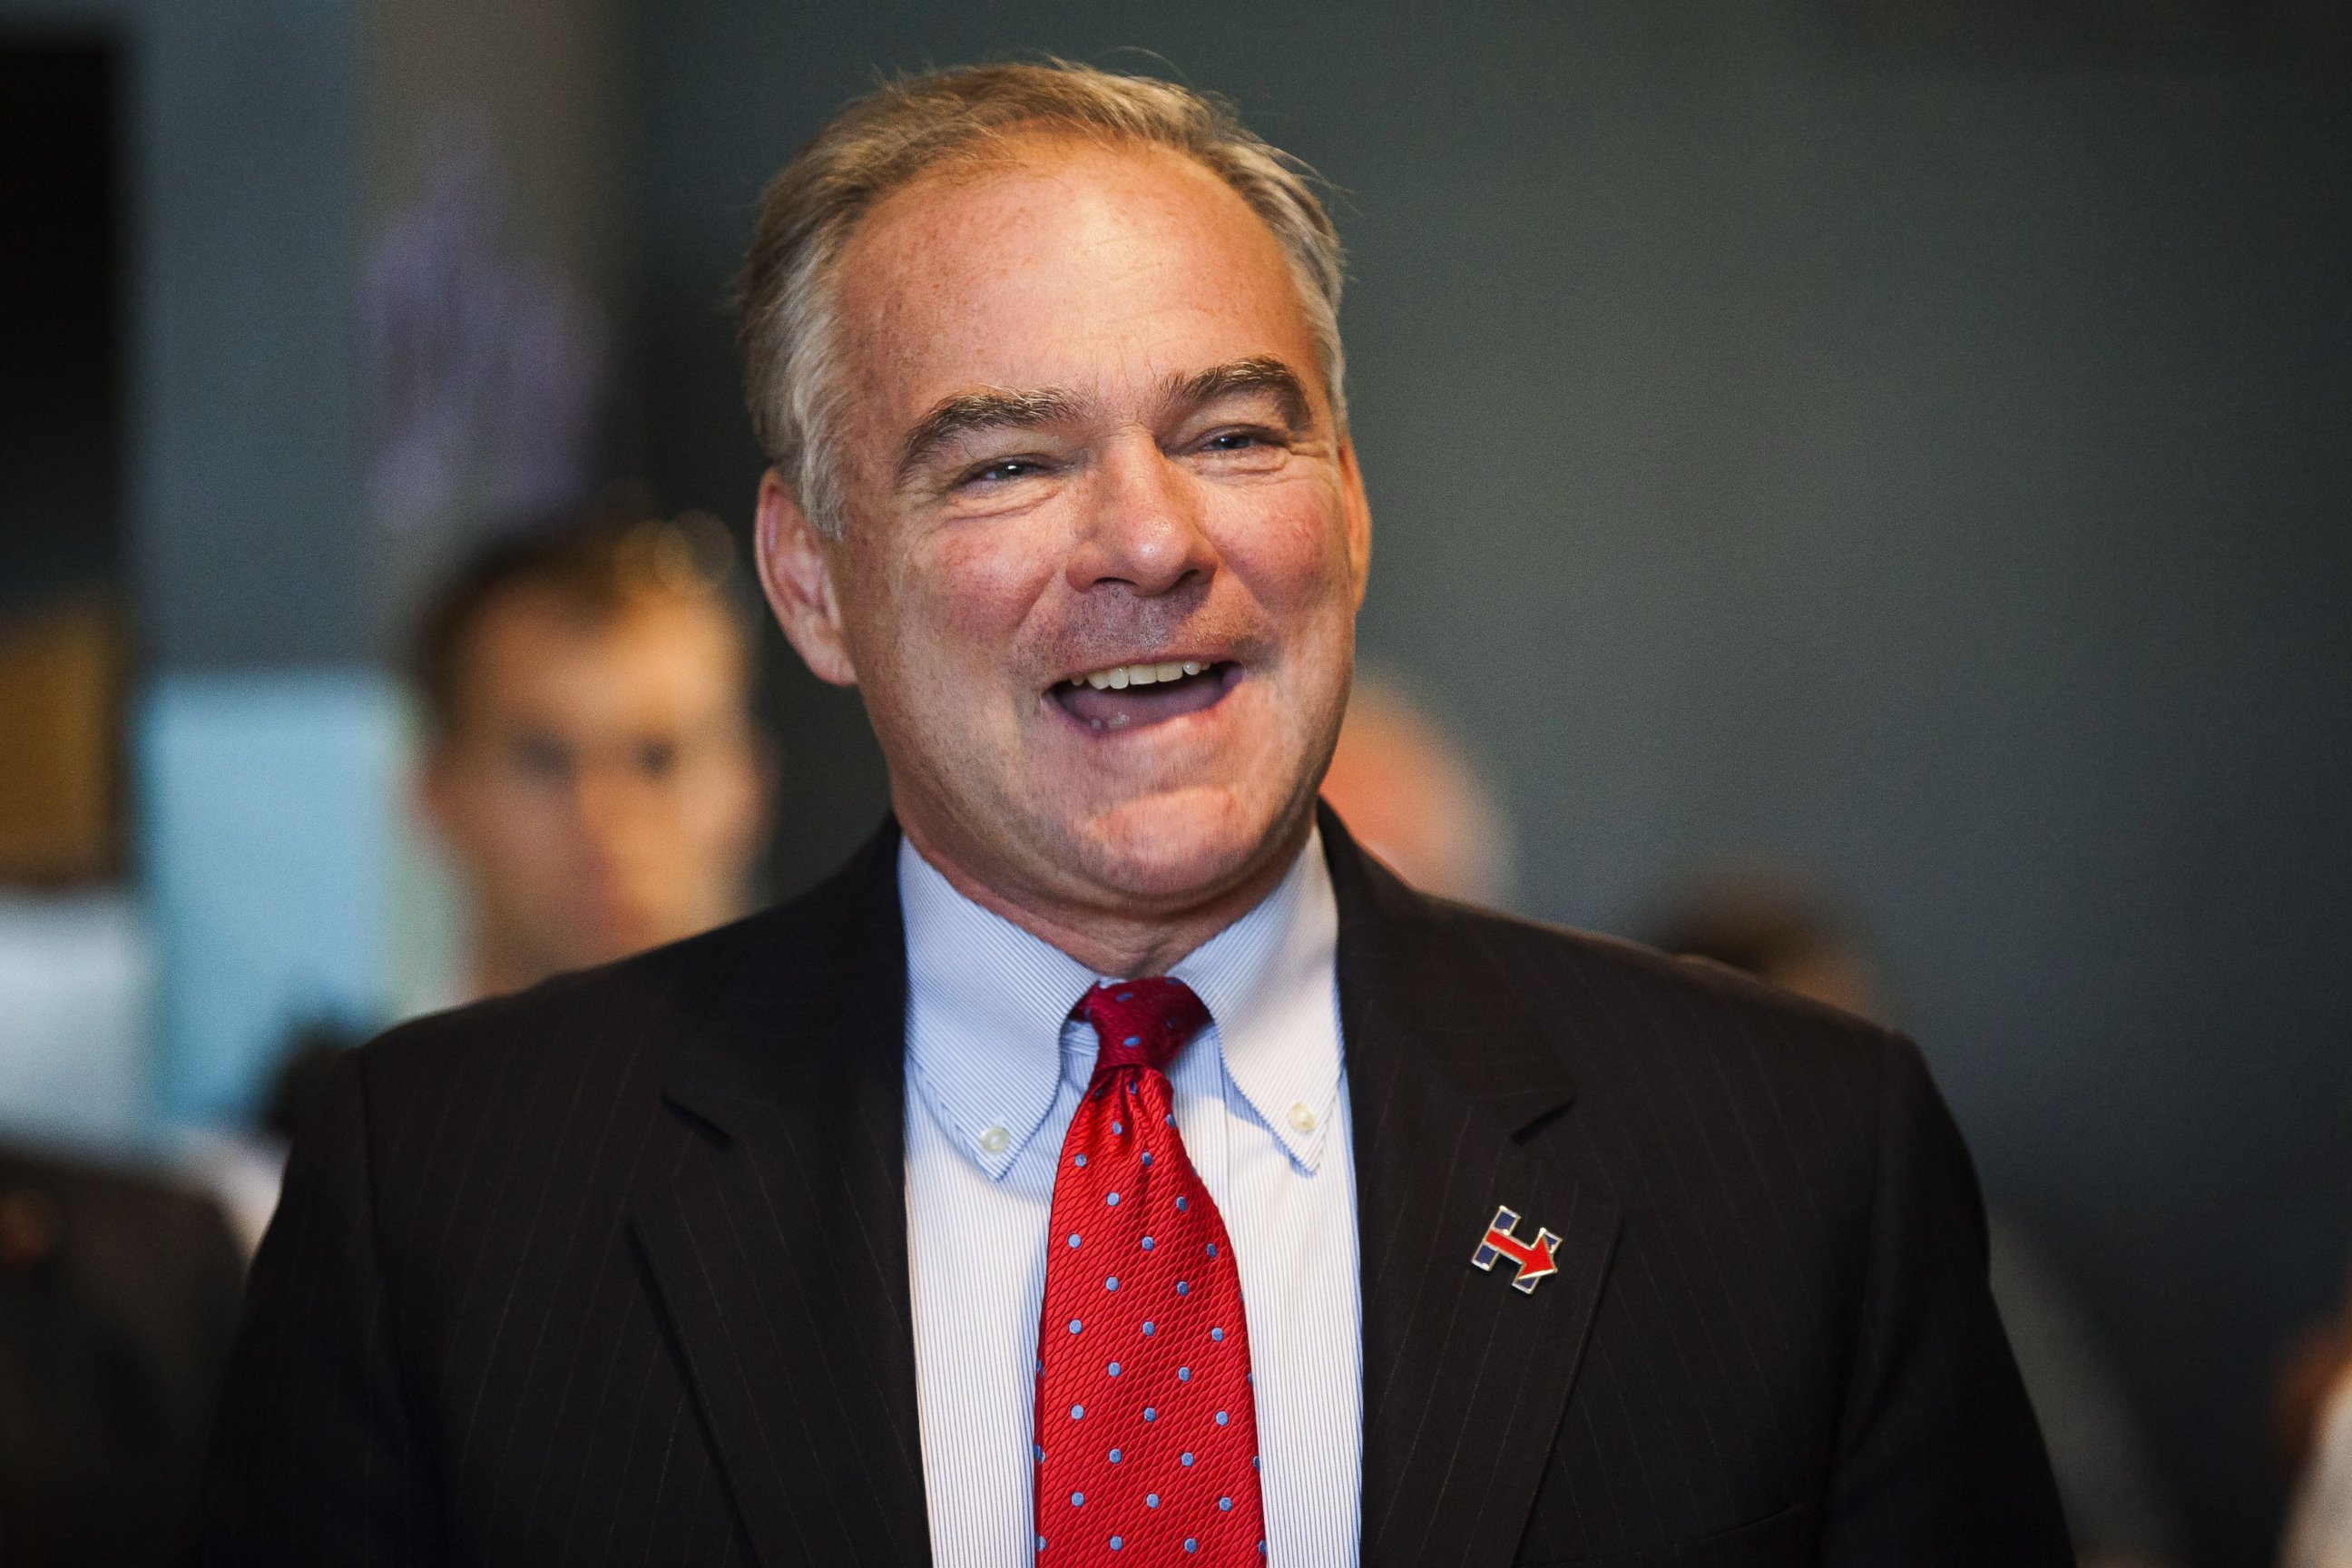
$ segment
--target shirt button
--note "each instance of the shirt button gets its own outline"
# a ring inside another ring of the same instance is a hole
[[[1294,1102],[1288,1110],[1287,1118],[1291,1125],[1301,1133],[1312,1132],[1317,1125],[1317,1118],[1313,1110],[1303,1101]]]
[[[995,1154],[1003,1152],[1009,1144],[1009,1134],[1003,1127],[992,1124],[981,1132],[977,1141],[982,1150],[990,1154]]]

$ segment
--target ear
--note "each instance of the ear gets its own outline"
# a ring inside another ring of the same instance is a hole
[[[769,468],[761,481],[755,533],[758,571],[764,595],[786,637],[817,678],[834,685],[855,685],[856,677],[844,629],[825,542],[775,469]]]
[[[1351,438],[1342,438],[1339,453],[1346,535],[1353,582],[1353,600],[1356,610],[1361,609],[1367,587],[1371,542],[1371,521],[1368,500]]]

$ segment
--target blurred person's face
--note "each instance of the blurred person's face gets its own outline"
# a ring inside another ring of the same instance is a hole
[[[1417,889],[1444,897],[1477,903],[1496,903],[1505,896],[1509,879],[1508,853],[1502,823],[1487,792],[1469,765],[1433,729],[1414,717],[1364,703],[1361,691],[1345,723],[1320,792],[1359,843]]]
[[[860,688],[889,764],[895,806],[908,836],[965,890],[1096,963],[1172,961],[1144,947],[1088,956],[1090,936],[1124,921],[1183,920],[1262,893],[1302,842],[1345,700],[1369,551],[1369,515],[1351,449],[1339,437],[1297,285],[1272,233],[1219,178],[1175,154],[1033,139],[1018,161],[929,176],[880,204],[851,238],[840,266],[847,411],[840,432],[846,537],[820,540],[772,473],[761,491],[762,573],[789,636],[819,676]]]
[[[463,650],[449,730],[427,762],[423,799],[473,900],[474,984],[484,994],[513,989],[560,971],[609,961],[719,924],[740,912],[748,868],[763,829],[765,787],[746,715],[746,675],[740,643],[718,605],[680,596],[646,594],[605,617],[593,617],[554,595],[526,586],[490,602],[474,626]]]

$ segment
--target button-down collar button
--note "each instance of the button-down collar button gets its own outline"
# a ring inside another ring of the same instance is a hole
[[[1317,1118],[1313,1110],[1303,1101],[1293,1102],[1287,1112],[1287,1118],[1291,1125],[1300,1133],[1311,1133],[1317,1126]]]
[[[1002,1125],[990,1125],[979,1134],[978,1142],[982,1150],[990,1154],[1001,1153],[1008,1147],[1010,1140],[1007,1131]]]

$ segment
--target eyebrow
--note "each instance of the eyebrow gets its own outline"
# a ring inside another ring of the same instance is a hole
[[[1284,362],[1272,356],[1262,355],[1244,358],[1188,375],[1171,378],[1169,387],[1170,402],[1196,408],[1223,397],[1258,393],[1271,394],[1277,400],[1285,421],[1294,432],[1303,430],[1312,424],[1311,405],[1302,381]]]
[[[1025,391],[989,388],[953,395],[939,403],[914,426],[903,442],[894,474],[901,483],[947,445],[966,435],[991,430],[1035,428],[1076,416],[1083,411],[1087,401],[1076,393],[1055,387]],[[1286,425],[1296,432],[1312,425],[1312,406],[1301,380],[1282,360],[1260,354],[1168,379],[1163,395],[1171,405],[1197,408],[1222,398],[1262,393],[1275,396]]]
[[[943,447],[962,436],[984,430],[1036,427],[1070,417],[1080,409],[1080,399],[1069,392],[1055,389],[1026,391],[987,389],[954,395],[935,405],[912,429],[904,441],[895,474],[901,482]]]

